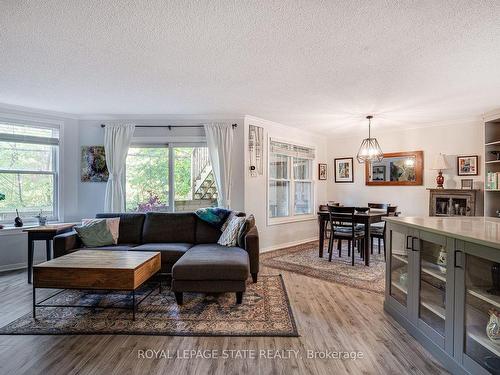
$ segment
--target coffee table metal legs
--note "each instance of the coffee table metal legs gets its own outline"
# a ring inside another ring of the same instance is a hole
[[[136,293],[134,289],[132,292],[132,307],[124,307],[124,308],[112,306],[84,305],[69,305],[65,304],[61,305],[49,304],[45,304],[43,303],[68,289],[63,289],[36,303],[36,288],[33,284],[33,318],[36,319],[36,307],[62,307],[85,308],[103,308],[101,309],[109,308],[124,309],[128,309],[132,310],[132,320],[135,321],[136,313],[138,309],[139,304],[141,303],[154,292],[156,288],[152,288],[148,293],[137,302],[136,301]],[[161,283],[159,283],[158,288],[161,294]]]
[[[135,302],[135,290],[133,290],[132,293],[132,305],[133,315],[133,319],[131,319],[135,321],[135,315],[137,306]]]
[[[37,318],[36,317],[36,289],[34,285],[33,288],[33,294],[32,292],[33,296],[33,319]]]
[[[34,248],[34,241],[30,239],[28,241],[28,283],[32,284],[32,270],[33,266]]]

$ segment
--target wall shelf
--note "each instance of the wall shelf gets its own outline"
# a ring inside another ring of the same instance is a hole
[[[497,356],[500,356],[500,345],[494,343],[488,338],[484,332],[484,327],[480,326],[471,326],[470,331],[467,335],[472,339],[482,346],[486,348]]]
[[[497,296],[487,292],[487,290],[476,288],[474,289],[467,289],[468,293],[494,306],[499,309],[500,309],[500,296]]]
[[[498,145],[500,145],[500,141],[492,141],[494,142],[485,143],[485,146]]]
[[[407,256],[393,254],[392,256],[396,259],[402,262],[407,264],[408,263],[408,259]]]
[[[498,116],[498,113],[484,121],[484,140],[485,148],[483,156],[483,163],[485,180],[487,179],[488,173],[492,172],[493,173],[500,172],[500,160],[489,160],[493,157],[490,151],[496,150],[500,150],[500,118],[493,118],[494,116]],[[496,212],[500,207],[500,194],[484,194],[484,216],[491,217],[497,217]],[[488,192],[498,192],[500,189],[484,189]]]
[[[443,272],[439,266],[430,262],[423,260],[422,261],[422,272],[432,276],[441,281],[446,282],[446,271]]]

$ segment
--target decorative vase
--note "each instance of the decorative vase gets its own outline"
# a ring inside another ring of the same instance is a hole
[[[447,253],[445,248],[443,247],[441,247],[437,261],[437,265],[438,265],[441,272],[446,272],[447,258]]]
[[[489,321],[486,328],[486,332],[489,339],[496,344],[500,344],[500,314],[497,310],[493,309],[490,309],[489,312],[490,316]]]
[[[47,221],[47,216],[43,216],[41,209],[39,215],[36,216],[36,217],[38,220],[40,226],[45,226]]]
[[[19,215],[17,208],[16,210],[16,215],[17,215],[15,219],[14,220],[14,226],[17,227],[21,227],[23,226],[23,222]]]
[[[399,281],[402,286],[406,288],[407,286],[408,277],[407,273],[402,273],[399,278]]]

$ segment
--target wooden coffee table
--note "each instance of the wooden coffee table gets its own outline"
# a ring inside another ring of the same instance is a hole
[[[81,250],[64,256],[33,266],[33,317],[36,318],[36,307],[87,307],[112,308],[113,306],[61,305],[42,304],[46,301],[67,289],[130,291],[132,295],[132,304],[129,308],[133,311],[133,317],[135,321],[135,315],[138,305],[153,292],[154,288],[136,304],[136,290],[160,270],[161,266],[160,252],[120,251],[88,250]],[[36,302],[36,288],[63,289],[40,302]]]

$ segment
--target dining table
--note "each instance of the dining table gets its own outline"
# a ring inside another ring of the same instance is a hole
[[[383,221],[383,217],[387,216],[387,211],[385,210],[372,209],[367,212],[355,212],[354,217],[355,224],[363,224],[365,237],[364,246],[364,259],[366,267],[370,265],[370,247],[371,225]],[[319,233],[319,258],[323,257],[323,251],[326,228],[326,226],[329,221],[329,214],[328,210],[319,210],[317,213],[318,217]],[[346,222],[352,221],[350,214],[346,214]]]

